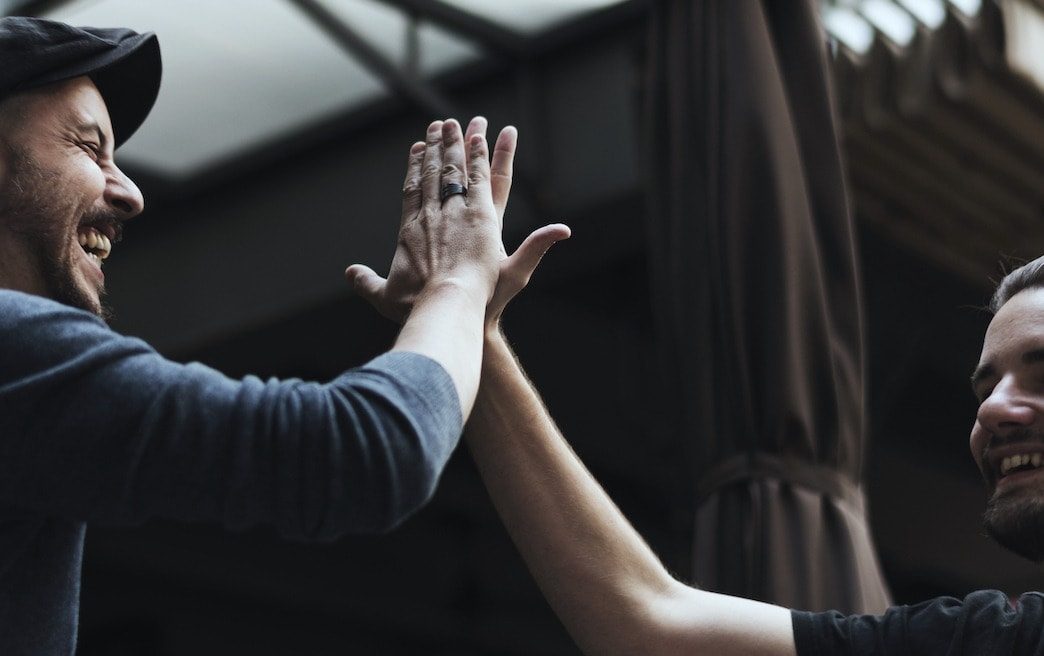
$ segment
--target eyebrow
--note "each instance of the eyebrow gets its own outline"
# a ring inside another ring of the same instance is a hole
[[[991,363],[984,363],[976,368],[971,377],[970,381],[973,388],[977,387],[983,380],[995,375],[996,369]],[[1044,348],[1036,348],[1023,353],[1020,359],[1022,363],[1028,365],[1044,363]]]

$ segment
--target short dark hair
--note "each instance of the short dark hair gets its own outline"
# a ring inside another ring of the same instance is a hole
[[[1044,255],[1034,260],[1021,266],[1007,274],[998,285],[991,299],[988,308],[992,314],[996,314],[1004,304],[1021,291],[1033,288],[1044,288]]]

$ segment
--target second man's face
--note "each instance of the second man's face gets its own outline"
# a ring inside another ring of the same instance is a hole
[[[1044,289],[1029,289],[1016,294],[998,312],[991,322],[985,337],[979,364],[973,376],[973,386],[980,404],[970,438],[971,451],[986,481],[988,500],[984,519],[987,531],[1003,546],[1034,561],[1044,560],[1044,419]]]

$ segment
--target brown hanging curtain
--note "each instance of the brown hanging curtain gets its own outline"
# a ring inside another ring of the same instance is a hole
[[[837,121],[828,78],[824,36],[813,0],[655,0],[649,45],[650,65],[646,81],[649,191],[649,263],[665,373],[695,480],[694,583],[706,588],[808,610],[837,609],[847,613],[881,612],[890,602],[870,537],[860,479],[866,439],[862,305],[854,232],[840,160]]]

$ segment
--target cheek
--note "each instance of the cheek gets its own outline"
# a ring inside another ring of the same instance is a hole
[[[987,437],[986,432],[982,427],[980,423],[976,420],[972,428],[969,439],[969,447],[973,458],[977,466],[982,470],[982,465],[981,458],[983,450],[987,443]]]
[[[106,184],[105,175],[92,161],[85,157],[86,163],[69,169],[66,175],[62,176],[60,191],[56,195],[56,199],[62,199],[69,204],[72,213],[77,215],[69,218],[78,224],[81,215],[102,199]]]
[[[84,196],[92,200],[101,198],[104,192],[106,185],[106,180],[105,175],[102,170],[88,158],[84,158],[84,164],[75,170],[74,177],[72,181],[80,195]]]

